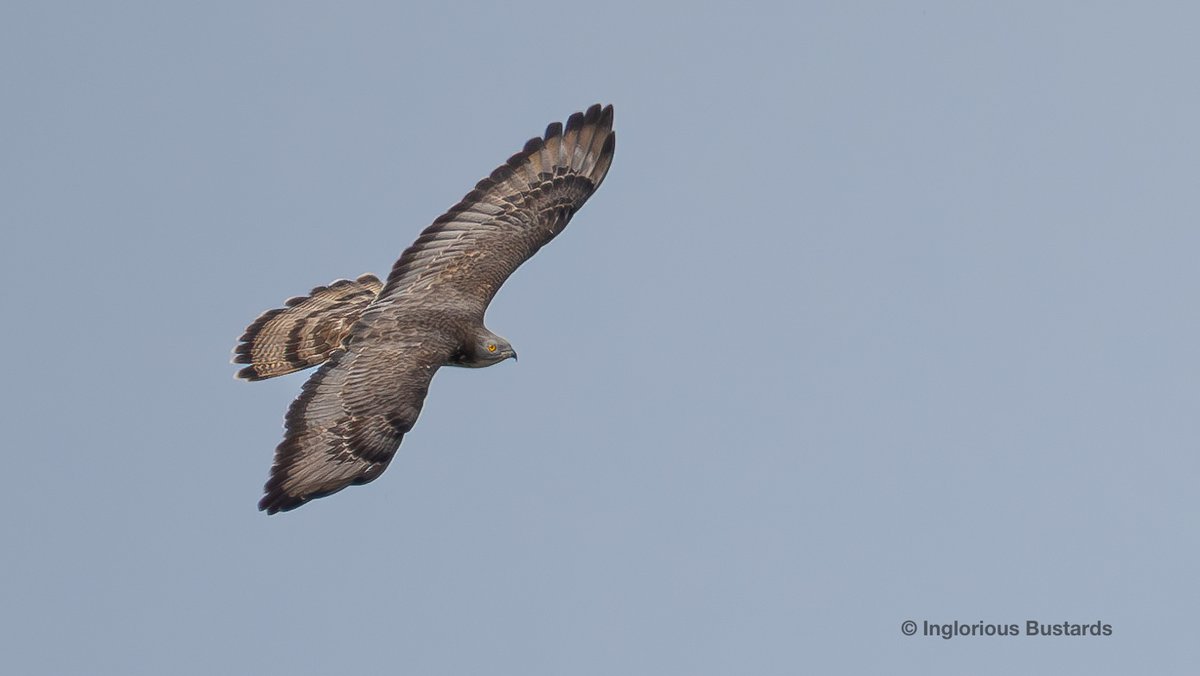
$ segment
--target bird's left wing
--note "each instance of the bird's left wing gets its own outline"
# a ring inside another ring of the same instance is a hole
[[[274,463],[259,508],[271,513],[293,509],[312,499],[326,496],[349,486],[371,482],[384,471],[397,450],[405,433],[415,424],[434,373],[450,357],[451,349],[418,328],[392,327],[385,333],[372,332],[360,323],[365,332],[355,336],[346,349],[337,351],[307,382],[287,413],[285,437],[276,450]]]

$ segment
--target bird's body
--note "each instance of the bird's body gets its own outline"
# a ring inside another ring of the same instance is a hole
[[[285,440],[278,446],[272,471],[259,507],[269,513],[284,511],[352,485],[367,483],[381,474],[418,417],[433,374],[442,366],[485,367],[517,356],[509,343],[483,326],[484,315],[491,299],[515,269],[563,230],[573,215],[604,180],[615,149],[612,108],[597,105],[570,117],[565,127],[557,122],[482,181],[455,206],[429,226],[396,262],[385,284],[372,275],[339,281],[288,301],[286,307],[266,312],[249,326],[235,350],[235,362],[249,364],[237,375],[255,381],[321,364],[287,412]]]

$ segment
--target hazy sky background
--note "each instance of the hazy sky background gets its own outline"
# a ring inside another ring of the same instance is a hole
[[[0,217],[2,224],[5,487],[0,496],[0,665],[7,674],[502,674],[1191,673],[1200,659],[1197,517],[1200,296],[1200,12],[1187,3],[623,3],[106,3],[5,3],[0,11]],[[247,323],[289,297],[338,278],[384,272],[418,232],[545,125],[597,101],[615,104],[619,144],[609,179],[566,232],[512,277],[491,308],[488,325],[515,343],[521,363],[439,373],[420,421],[380,480],[273,518],[255,511],[286,409],[308,373],[257,384],[234,381],[229,351]],[[1110,623],[1109,638],[904,637],[906,621]]]

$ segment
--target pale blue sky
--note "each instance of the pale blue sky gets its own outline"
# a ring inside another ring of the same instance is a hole
[[[6,3],[0,12],[3,347],[10,367],[2,406],[8,483],[0,498],[0,664],[11,674],[505,674],[1190,673],[1197,661],[1197,520],[1200,249],[1200,13],[1185,3],[782,3],[777,5],[666,3],[411,5],[399,3],[145,3]],[[290,296],[341,277],[384,272],[421,229],[544,126],[596,101],[615,104],[619,146],[608,181],[562,236],[513,276],[491,308],[488,325],[514,342],[521,363],[439,373],[420,421],[380,480],[270,519],[255,510],[286,409],[306,375],[250,384],[234,380],[228,354],[247,322]],[[1109,622],[1109,638],[907,638],[899,629],[905,622]]]

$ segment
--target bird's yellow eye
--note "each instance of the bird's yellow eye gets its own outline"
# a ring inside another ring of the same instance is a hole
[[[489,343],[486,347],[486,349],[490,352],[494,352],[498,349],[497,348],[496,344],[492,343]]]

